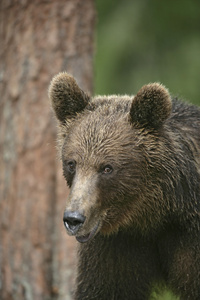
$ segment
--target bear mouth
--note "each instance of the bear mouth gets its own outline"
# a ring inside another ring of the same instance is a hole
[[[95,235],[97,231],[98,227],[99,229],[99,223],[101,222],[98,222],[91,232],[85,235],[80,236],[76,236],[76,240],[81,243],[85,243],[92,239]]]

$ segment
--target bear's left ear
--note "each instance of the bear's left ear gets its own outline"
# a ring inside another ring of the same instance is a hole
[[[80,89],[74,78],[67,73],[63,72],[55,76],[52,80],[49,87],[49,97],[51,101],[53,109],[57,118],[61,123],[65,122],[68,118],[76,116],[76,114],[82,112],[88,104],[89,100],[89,96]]]
[[[145,127],[153,129],[156,129],[162,126],[163,122],[168,118],[171,112],[172,107],[172,103],[170,95],[167,89],[162,85],[158,83],[154,83],[143,86],[136,95],[133,100],[130,111],[131,123],[138,127]]]

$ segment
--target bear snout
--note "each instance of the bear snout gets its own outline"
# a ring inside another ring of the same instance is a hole
[[[64,212],[63,221],[65,226],[67,230],[71,235],[75,235],[83,224],[84,224],[86,217],[84,215],[77,211],[66,211]]]

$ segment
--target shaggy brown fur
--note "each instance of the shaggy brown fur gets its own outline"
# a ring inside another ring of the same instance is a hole
[[[136,96],[100,96],[90,99],[78,86],[74,79],[66,73],[61,73],[52,80],[49,90],[50,99],[59,123],[59,146],[63,164],[64,175],[70,188],[70,192],[64,216],[64,223],[69,234],[75,236],[80,243],[77,288],[75,292],[75,299],[80,300],[90,299],[103,300],[142,300],[149,299],[153,285],[163,283],[183,300],[200,300],[200,110],[196,107],[185,104],[171,97],[166,88],[158,83],[143,86]]]

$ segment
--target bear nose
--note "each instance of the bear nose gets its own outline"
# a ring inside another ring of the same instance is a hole
[[[83,224],[86,218],[86,217],[77,211],[66,211],[64,212],[63,221],[65,226],[68,231],[73,235],[75,235],[78,231],[79,229]]]

